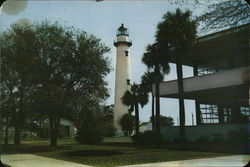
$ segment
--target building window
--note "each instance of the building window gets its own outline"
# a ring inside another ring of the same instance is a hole
[[[129,54],[129,52],[127,51],[125,51],[125,56],[128,56]]]
[[[217,105],[205,104],[200,104],[201,118],[201,123],[204,124],[208,124],[219,123],[218,107]]]
[[[130,85],[130,79],[125,80],[127,81],[127,85]]]
[[[231,108],[223,108],[224,119],[224,123],[231,123],[232,121],[232,113]]]
[[[241,109],[241,116],[246,117],[248,117],[249,121],[250,119],[250,107],[243,107],[239,108]]]
[[[211,74],[216,72],[216,70],[211,68],[205,67],[199,67],[198,70],[198,76],[204,75]]]

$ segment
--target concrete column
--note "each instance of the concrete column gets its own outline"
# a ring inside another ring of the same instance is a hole
[[[200,125],[201,123],[201,115],[200,108],[200,104],[198,100],[195,100],[196,116],[196,121],[197,125]]]
[[[231,106],[232,112],[232,123],[240,123],[240,118],[241,114],[240,105],[236,102],[232,102]]]
[[[196,121],[197,125],[200,125],[201,123],[201,119],[200,108],[200,104],[198,100],[196,98],[195,102],[196,114]],[[193,72],[194,76],[198,76],[198,67],[199,66],[195,65],[193,67]]]
[[[225,123],[224,120],[224,115],[223,106],[220,104],[218,104],[218,109],[219,119],[219,123]]]
[[[248,56],[246,56],[246,60],[247,66],[250,66],[250,57],[249,59],[250,55],[250,36],[248,42],[249,42],[248,45]],[[248,102],[250,108],[250,71],[248,71],[248,85],[249,91]]]

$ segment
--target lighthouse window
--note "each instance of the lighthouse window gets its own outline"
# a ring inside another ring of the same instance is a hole
[[[125,52],[125,56],[128,56],[128,53],[130,52],[126,51]]]
[[[127,85],[130,85],[130,79],[125,80],[127,81]]]

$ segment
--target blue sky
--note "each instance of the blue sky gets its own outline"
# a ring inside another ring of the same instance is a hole
[[[165,1],[103,1],[99,2],[89,1],[24,1],[11,4],[5,3],[1,10],[1,30],[8,28],[10,24],[17,22],[21,20],[27,19],[31,22],[47,19],[53,21],[57,21],[62,24],[68,26],[73,26],[81,30],[83,30],[96,36],[112,50],[106,55],[111,59],[111,63],[113,70],[107,77],[106,79],[109,83],[110,97],[105,104],[113,104],[114,100],[115,71],[116,49],[113,45],[113,41],[115,37],[116,30],[122,22],[129,30],[133,44],[131,47],[131,61],[132,81],[138,83],[140,82],[140,78],[146,70],[146,66],[142,64],[141,59],[147,45],[153,43],[157,24],[165,13],[169,11],[173,11],[178,7],[184,10],[188,9],[192,10],[194,15],[199,15],[204,10],[205,6],[201,6],[194,8],[192,3],[183,5],[171,4]],[[178,115],[178,100],[163,98],[161,101],[161,115],[173,116],[175,123],[177,123]],[[194,101],[190,100],[185,100],[186,114],[186,124],[191,124],[191,113],[195,114]],[[151,113],[151,98],[148,104],[140,110],[140,118],[142,122],[148,121]],[[169,75],[165,76],[165,80],[171,80],[176,79],[176,74],[175,65],[171,64],[171,71]],[[184,67],[184,77],[192,76],[192,68]]]

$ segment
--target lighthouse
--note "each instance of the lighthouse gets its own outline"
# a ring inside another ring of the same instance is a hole
[[[122,23],[121,25],[118,29],[116,35],[116,40],[114,41],[114,45],[116,48],[116,68],[115,89],[115,94],[114,115],[114,125],[117,129],[117,135],[123,135],[123,133],[119,124],[119,122],[122,116],[126,113],[128,113],[128,107],[123,104],[121,99],[126,91],[130,88],[131,80],[130,59],[130,51],[129,49],[132,44],[131,40],[129,38],[129,33],[127,27],[126,29]]]

